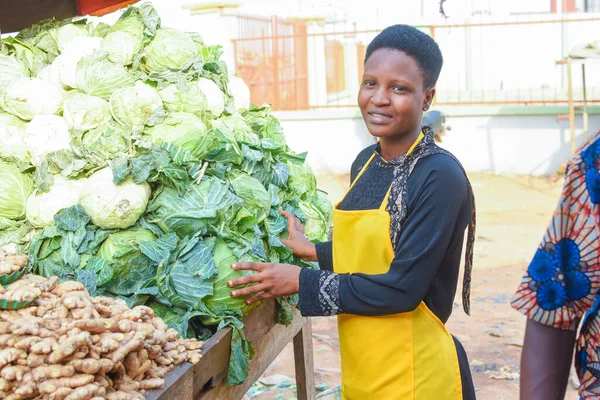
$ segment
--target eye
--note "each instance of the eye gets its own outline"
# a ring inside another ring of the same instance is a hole
[[[394,86],[392,89],[393,91],[398,93],[405,92],[408,90],[405,87],[401,86]]]
[[[369,87],[373,87],[375,86],[375,82],[369,80],[365,80],[363,83],[364,86]]]

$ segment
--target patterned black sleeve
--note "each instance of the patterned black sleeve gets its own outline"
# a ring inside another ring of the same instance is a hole
[[[334,273],[329,271],[302,269],[300,274],[299,297],[299,308],[303,316],[331,316],[343,313],[340,304],[339,288],[340,280],[340,275]]]
[[[332,241],[317,243],[315,245],[318,263],[321,270],[333,271],[332,248]]]

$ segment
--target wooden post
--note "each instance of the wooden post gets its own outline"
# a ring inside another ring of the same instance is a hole
[[[589,127],[588,110],[587,104],[586,81],[586,70],[585,61],[582,61],[582,75],[583,97],[583,128],[584,140],[587,139]]]
[[[572,65],[571,58],[568,58],[567,61],[568,97],[569,111],[570,136],[571,146],[571,157],[575,154],[576,149],[575,128],[575,114],[573,96],[572,71]]]
[[[299,400],[315,400],[314,365],[312,343],[312,332],[310,318],[294,338],[293,342],[294,350],[295,368],[297,392],[297,396]]]
[[[271,21],[272,27],[272,35],[271,39],[272,51],[272,58],[271,62],[273,70],[272,80],[273,78],[273,102],[272,106],[273,110],[278,110],[285,109],[281,102],[280,71],[280,66],[281,62],[280,57],[280,51],[279,47],[281,42],[279,36],[279,20],[277,16],[273,16]]]

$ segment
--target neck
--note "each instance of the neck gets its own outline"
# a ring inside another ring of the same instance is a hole
[[[421,130],[420,129],[414,133],[408,135],[404,135],[400,137],[381,137],[380,142],[381,155],[385,160],[389,160],[404,154],[407,153],[410,148],[416,140],[420,134]]]

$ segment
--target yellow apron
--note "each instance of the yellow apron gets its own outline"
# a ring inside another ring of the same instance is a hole
[[[346,400],[462,400],[462,386],[457,355],[453,339],[441,321],[422,302],[415,311],[385,316],[363,316],[344,314],[338,315],[338,323],[342,368],[342,397]],[[390,216],[386,209],[389,191],[379,209],[349,211],[339,210],[339,202],[334,209],[333,250],[333,265],[335,273],[385,274],[389,269],[395,254],[389,233]],[[352,184],[351,189],[375,156],[372,156]],[[422,133],[408,152],[409,154],[422,138]]]

